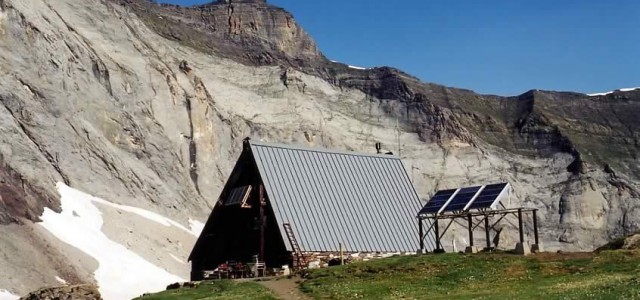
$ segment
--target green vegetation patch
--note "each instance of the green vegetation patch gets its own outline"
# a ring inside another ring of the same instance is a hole
[[[220,281],[209,281],[203,282],[195,288],[183,288],[165,291],[159,293],[143,296],[135,299],[146,300],[176,300],[199,299],[207,300],[220,299],[251,299],[264,300],[277,299],[268,289],[257,283],[253,282],[235,282],[226,280]]]
[[[628,251],[604,251],[600,253],[540,254],[529,257],[524,257],[506,254],[481,254],[471,255],[451,254],[397,257],[311,271],[306,281],[302,283],[302,290],[317,299],[478,299],[584,299],[640,299],[640,252]]]

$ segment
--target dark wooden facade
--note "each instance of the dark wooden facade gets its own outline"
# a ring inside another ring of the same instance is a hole
[[[220,264],[229,261],[250,262],[255,255],[269,267],[280,267],[284,264],[291,264],[291,256],[285,246],[285,240],[281,234],[267,195],[264,191],[263,184],[256,166],[246,143],[245,147],[208,220],[189,257],[192,265],[191,280],[202,280],[202,272],[206,270],[213,270]],[[237,204],[230,205],[226,204],[230,198],[232,189],[245,186],[251,186],[251,191],[245,205]]]

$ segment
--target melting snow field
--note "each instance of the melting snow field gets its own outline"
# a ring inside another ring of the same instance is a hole
[[[602,93],[598,93],[588,94],[588,96],[602,96],[610,94],[616,92],[614,91],[610,91],[608,92]],[[615,90],[618,91],[625,92],[632,91],[638,89],[640,89],[640,87],[635,87],[633,88],[626,88]]]
[[[0,289],[0,300],[16,300],[20,298],[19,296],[12,294],[6,290],[2,289]]]
[[[123,246],[109,239],[101,230],[103,223],[102,213],[93,203],[100,203],[133,213],[167,226],[175,226],[190,232],[192,232],[177,223],[157,214],[142,209],[119,205],[97,198],[69,187],[62,183],[58,183],[57,187],[61,197],[62,212],[59,214],[47,208],[43,212],[41,225],[59,239],[93,257],[99,264],[98,269],[94,272],[94,276],[99,286],[99,290],[103,298],[109,300],[131,299],[146,292],[157,292],[165,289],[166,285],[184,280],[151,263]],[[0,291],[0,299],[4,300],[2,293]]]
[[[197,234],[193,233],[193,226],[191,218],[188,223],[192,224],[192,230],[188,229],[179,223],[165,217],[156,213],[145,210],[140,208],[122,205],[117,204],[98,198],[83,193],[78,191],[74,190],[76,192],[81,193],[90,197],[92,202],[99,203],[105,205],[124,211],[136,214],[142,217],[147,219],[158,223],[168,227],[170,226],[174,226],[186,232],[194,235],[198,238],[199,232]],[[58,183],[58,189],[60,190],[61,183]],[[65,186],[67,188],[73,190],[72,188]],[[193,222],[200,223],[195,221]]]

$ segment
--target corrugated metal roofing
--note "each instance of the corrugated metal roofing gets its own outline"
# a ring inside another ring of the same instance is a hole
[[[296,147],[286,145],[262,143],[250,141],[251,150],[279,225],[283,239],[287,239],[282,227],[284,223],[290,223],[302,251],[339,251],[339,243],[343,243],[345,251],[385,252],[416,251],[419,247],[418,228],[415,213],[421,209],[421,203],[411,183],[400,158],[396,156],[371,154]],[[426,243],[430,249],[436,245],[432,237],[428,237]],[[290,244],[286,242],[287,249],[291,251]]]

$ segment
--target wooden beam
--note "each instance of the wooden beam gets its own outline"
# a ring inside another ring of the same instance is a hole
[[[264,198],[264,185],[260,183],[259,190],[259,199],[260,213],[260,217],[259,221],[260,227],[259,256],[261,261],[265,261],[265,232],[266,222],[265,210],[266,202]]]
[[[485,216],[484,220],[485,226],[485,234],[487,251],[491,249],[490,231],[489,224],[489,216]]]
[[[518,211],[518,225],[520,242],[523,243],[524,243],[524,235],[523,226],[522,211],[520,208]]]
[[[468,215],[468,226],[469,242],[469,246],[473,247],[474,245],[474,243],[473,238],[474,240],[473,233],[473,222],[472,215]]]
[[[533,218],[534,236],[536,246],[537,245],[539,245],[539,236],[538,229],[537,214],[537,210],[534,210],[532,214]]]
[[[420,251],[422,252],[424,249],[424,241],[423,224],[423,220],[419,219],[418,218],[419,228],[419,233],[420,241],[419,239]]]
[[[439,228],[438,219],[435,219],[434,222],[435,222],[434,229],[435,227],[436,245],[436,250],[441,250],[440,243],[440,239]]]

